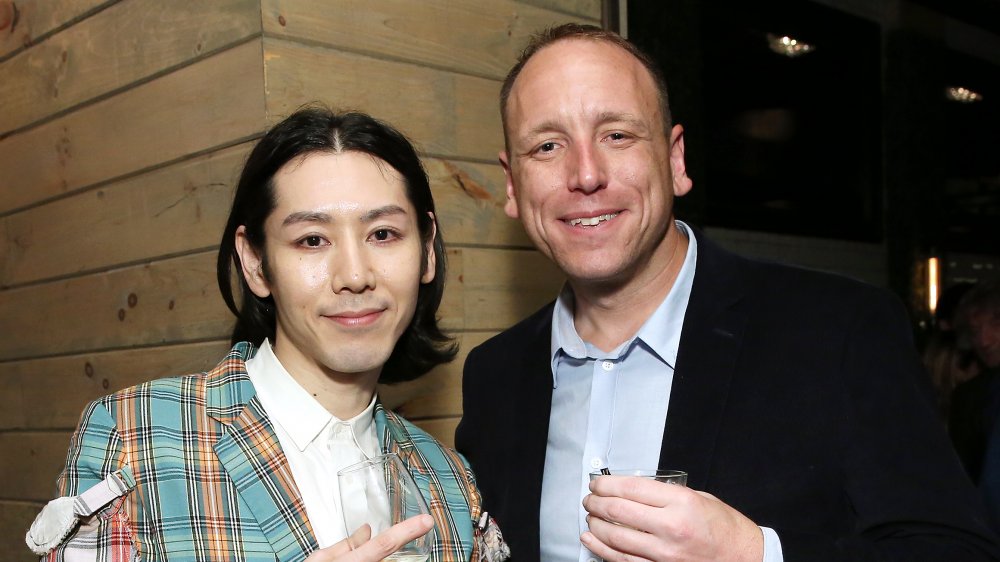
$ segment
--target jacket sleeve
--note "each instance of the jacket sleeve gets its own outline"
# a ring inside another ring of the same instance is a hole
[[[114,562],[138,560],[138,553],[126,507],[127,496],[132,491],[130,485],[104,505],[95,505],[82,509],[78,500],[75,508],[78,521],[61,540],[41,559],[53,562],[68,560],[87,560]],[[87,406],[71,439],[65,467],[58,480],[59,493],[63,498],[78,496],[103,485],[108,476],[125,467],[121,457],[121,440],[112,416],[103,402],[97,401]]]

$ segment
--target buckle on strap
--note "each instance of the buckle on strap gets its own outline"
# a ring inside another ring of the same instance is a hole
[[[81,519],[89,517],[116,499],[124,495],[135,486],[135,480],[129,468],[125,466],[105,477],[105,479],[76,496],[56,498],[48,503],[36,517],[25,536],[26,545],[36,554],[40,556],[45,555],[61,543],[72,531]]]

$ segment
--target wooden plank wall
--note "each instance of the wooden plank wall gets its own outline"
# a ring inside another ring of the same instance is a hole
[[[22,536],[35,513],[53,493],[70,434],[86,401],[146,379],[210,368],[226,349],[232,318],[221,302],[214,278],[214,261],[235,178],[250,147],[264,129],[308,101],[367,111],[396,124],[419,145],[435,194],[451,267],[441,321],[463,346],[459,360],[411,383],[382,389],[382,399],[450,444],[460,413],[460,377],[463,352],[551,299],[560,282],[557,272],[531,247],[519,225],[503,216],[504,181],[495,157],[502,144],[496,98],[502,78],[530,31],[566,20],[598,22],[601,0],[426,0],[419,2],[387,0],[0,0],[0,397],[0,553],[0,559],[29,560]]]

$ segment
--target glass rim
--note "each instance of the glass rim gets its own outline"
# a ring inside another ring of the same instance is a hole
[[[596,470],[589,473],[592,476],[600,476],[604,475],[615,476],[628,476],[651,477],[676,477],[689,476],[686,471],[674,469],[638,469],[629,468],[625,469],[608,469],[609,474],[603,474],[601,470]]]

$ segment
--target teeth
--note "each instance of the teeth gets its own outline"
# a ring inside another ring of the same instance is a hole
[[[571,226],[596,226],[601,222],[610,220],[618,215],[618,213],[611,213],[588,218],[579,218],[568,221]]]

